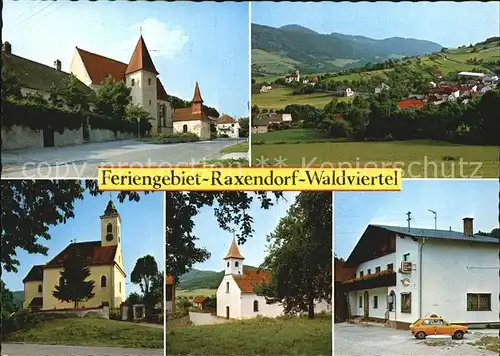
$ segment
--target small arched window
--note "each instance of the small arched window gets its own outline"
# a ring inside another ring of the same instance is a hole
[[[229,293],[229,282],[226,282],[226,293]]]
[[[39,285],[38,288],[38,293],[42,293],[43,289],[42,285]]]
[[[259,305],[257,304],[259,304],[257,300],[256,299],[253,303],[253,310],[254,312],[258,312],[259,310]]]
[[[107,281],[106,276],[102,276],[101,279],[101,287],[106,287]]]
[[[188,131],[188,126],[187,125],[183,125],[183,133],[187,133]]]
[[[107,233],[112,233],[112,225],[113,224],[109,223],[107,225]]]
[[[230,267],[230,262],[227,262],[227,267]]]
[[[131,86],[135,86],[135,80],[133,77],[131,80]]]
[[[235,267],[238,267],[239,266],[239,262],[237,260],[235,263]]]

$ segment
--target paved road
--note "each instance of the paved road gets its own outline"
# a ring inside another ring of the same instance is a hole
[[[2,151],[1,156],[3,165],[2,178],[88,178],[97,178],[97,165],[146,166],[159,166],[168,167],[192,164],[205,160],[218,159],[224,155],[220,152],[222,148],[241,142],[241,139],[216,139],[218,140],[165,145],[146,143],[130,140],[114,141],[84,144],[66,147],[57,147],[37,149],[28,149],[13,151]]]
[[[407,330],[398,330],[377,326],[369,326],[356,324],[340,323],[334,325],[334,355],[337,356],[445,356],[476,356],[481,355],[488,356],[496,355],[496,353],[482,350],[468,344],[485,335],[483,334],[466,334],[463,340],[454,340],[451,345],[441,346],[432,346],[428,345],[423,341],[415,339]]]
[[[164,355],[164,349],[137,349],[119,348],[97,347],[68,346],[56,345],[19,344],[14,344],[2,343],[1,356],[157,356]]]

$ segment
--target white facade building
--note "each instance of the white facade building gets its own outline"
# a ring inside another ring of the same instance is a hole
[[[271,304],[267,304],[265,298],[256,294],[253,288],[258,285],[267,284],[271,282],[271,272],[262,270],[243,270],[243,263],[244,258],[240,253],[238,246],[234,240],[233,240],[227,254],[224,258],[225,264],[225,274],[217,290],[217,316],[224,317],[230,319],[238,319],[253,318],[259,316],[269,317],[273,318],[284,314],[283,306],[279,303]],[[315,303],[315,313],[327,312],[331,313],[331,304],[325,301],[319,301]]]
[[[223,115],[216,120],[217,136],[219,137],[223,135],[226,135],[231,138],[238,138],[239,136],[240,125],[239,125],[238,121],[233,119],[233,118],[228,115]]]
[[[369,225],[346,262],[346,267],[356,267],[356,278],[344,283],[348,291],[348,307],[352,316],[359,316],[384,321],[395,327],[405,328],[419,318],[433,313],[441,316],[450,322],[461,324],[498,324],[499,306],[499,238],[473,235],[473,218],[464,218],[464,232],[375,225]]]

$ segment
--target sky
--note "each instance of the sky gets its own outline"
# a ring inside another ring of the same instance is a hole
[[[149,254],[155,258],[160,271],[164,271],[164,194],[159,192],[146,195],[142,194],[139,202],[130,201],[126,200],[121,204],[116,197],[116,193],[112,193],[112,199],[122,219],[121,230],[122,252],[126,276],[126,296],[132,292],[140,292],[140,287],[130,283],[130,276],[138,258]],[[22,280],[33,266],[47,263],[59,253],[75,239],[77,243],[88,241],[100,241],[101,237],[100,227],[101,223],[100,216],[104,214],[105,209],[110,198],[109,191],[99,196],[93,197],[85,192],[83,200],[76,200],[74,206],[75,217],[69,220],[64,224],[49,227],[50,240],[42,239],[38,242],[49,248],[48,255],[44,256],[40,254],[29,254],[23,250],[16,250],[17,258],[20,262],[18,273],[7,272],[3,271],[2,279],[6,284],[8,289],[12,291],[24,291]]]
[[[62,61],[62,70],[68,71],[76,47],[128,63],[141,33],[149,50],[167,93],[191,102],[197,80],[206,106],[215,107],[219,112],[238,117],[247,117],[249,92],[249,3],[230,3],[152,2],[103,1],[95,2],[81,1],[77,2],[63,1],[9,1],[3,2],[3,40],[12,43],[12,53],[50,66],[58,59]]]
[[[266,238],[269,233],[273,232],[281,218],[285,216],[288,209],[293,204],[298,193],[294,192],[284,192],[284,197],[286,201],[282,199],[268,210],[261,209],[259,200],[255,199],[248,213],[253,217],[253,226],[254,232],[252,237],[248,238],[244,244],[239,246],[240,252],[245,259],[243,264],[257,267],[264,262],[264,259],[267,254],[266,247],[268,244]],[[211,257],[205,262],[195,264],[192,268],[202,270],[220,271],[224,269],[224,263],[223,258],[227,253],[233,238],[232,233],[222,230],[219,226],[213,212],[214,207],[203,207],[194,219],[195,227],[193,230],[194,235],[200,239],[195,243],[199,247],[204,247],[211,253]]]
[[[291,24],[297,24],[311,29],[321,33],[330,33],[335,32],[350,35],[361,35],[377,39],[392,37],[402,37],[433,41],[445,47],[455,48],[461,45],[467,45],[485,40],[486,38],[500,35],[500,3],[491,1],[487,3],[477,2],[458,2],[439,1],[435,2],[404,2],[400,3],[384,2],[371,3],[367,2],[356,3],[344,2],[340,3],[328,2],[294,2],[252,2],[251,19],[252,23],[276,27]]]
[[[495,179],[485,179],[479,180],[467,179],[461,180],[428,179],[424,180],[403,180],[402,192],[376,192],[364,193],[344,192],[334,193],[334,251],[339,257],[347,258],[369,224],[377,224],[397,226],[407,226],[407,212],[411,211],[410,227],[434,229],[434,216],[428,209],[435,211],[437,215],[437,228],[445,230],[463,231],[463,217],[473,217],[473,227],[475,234],[479,231],[488,232],[499,226],[498,216],[499,200],[499,181]]]

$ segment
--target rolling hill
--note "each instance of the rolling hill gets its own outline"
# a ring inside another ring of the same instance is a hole
[[[206,289],[217,289],[220,284],[222,280],[224,275],[224,271],[217,272],[213,271],[202,270],[192,269],[187,273],[180,277],[178,289],[183,290]],[[256,267],[244,265],[243,268],[246,269],[256,269]]]
[[[322,34],[298,25],[288,25],[277,28],[255,24],[252,24],[252,76],[267,76],[286,74],[292,67],[308,73],[320,73],[361,66],[369,62],[379,62],[392,58],[396,58],[440,52],[442,45],[428,41],[408,38],[394,37],[379,40],[361,36],[346,35],[338,33]]]

